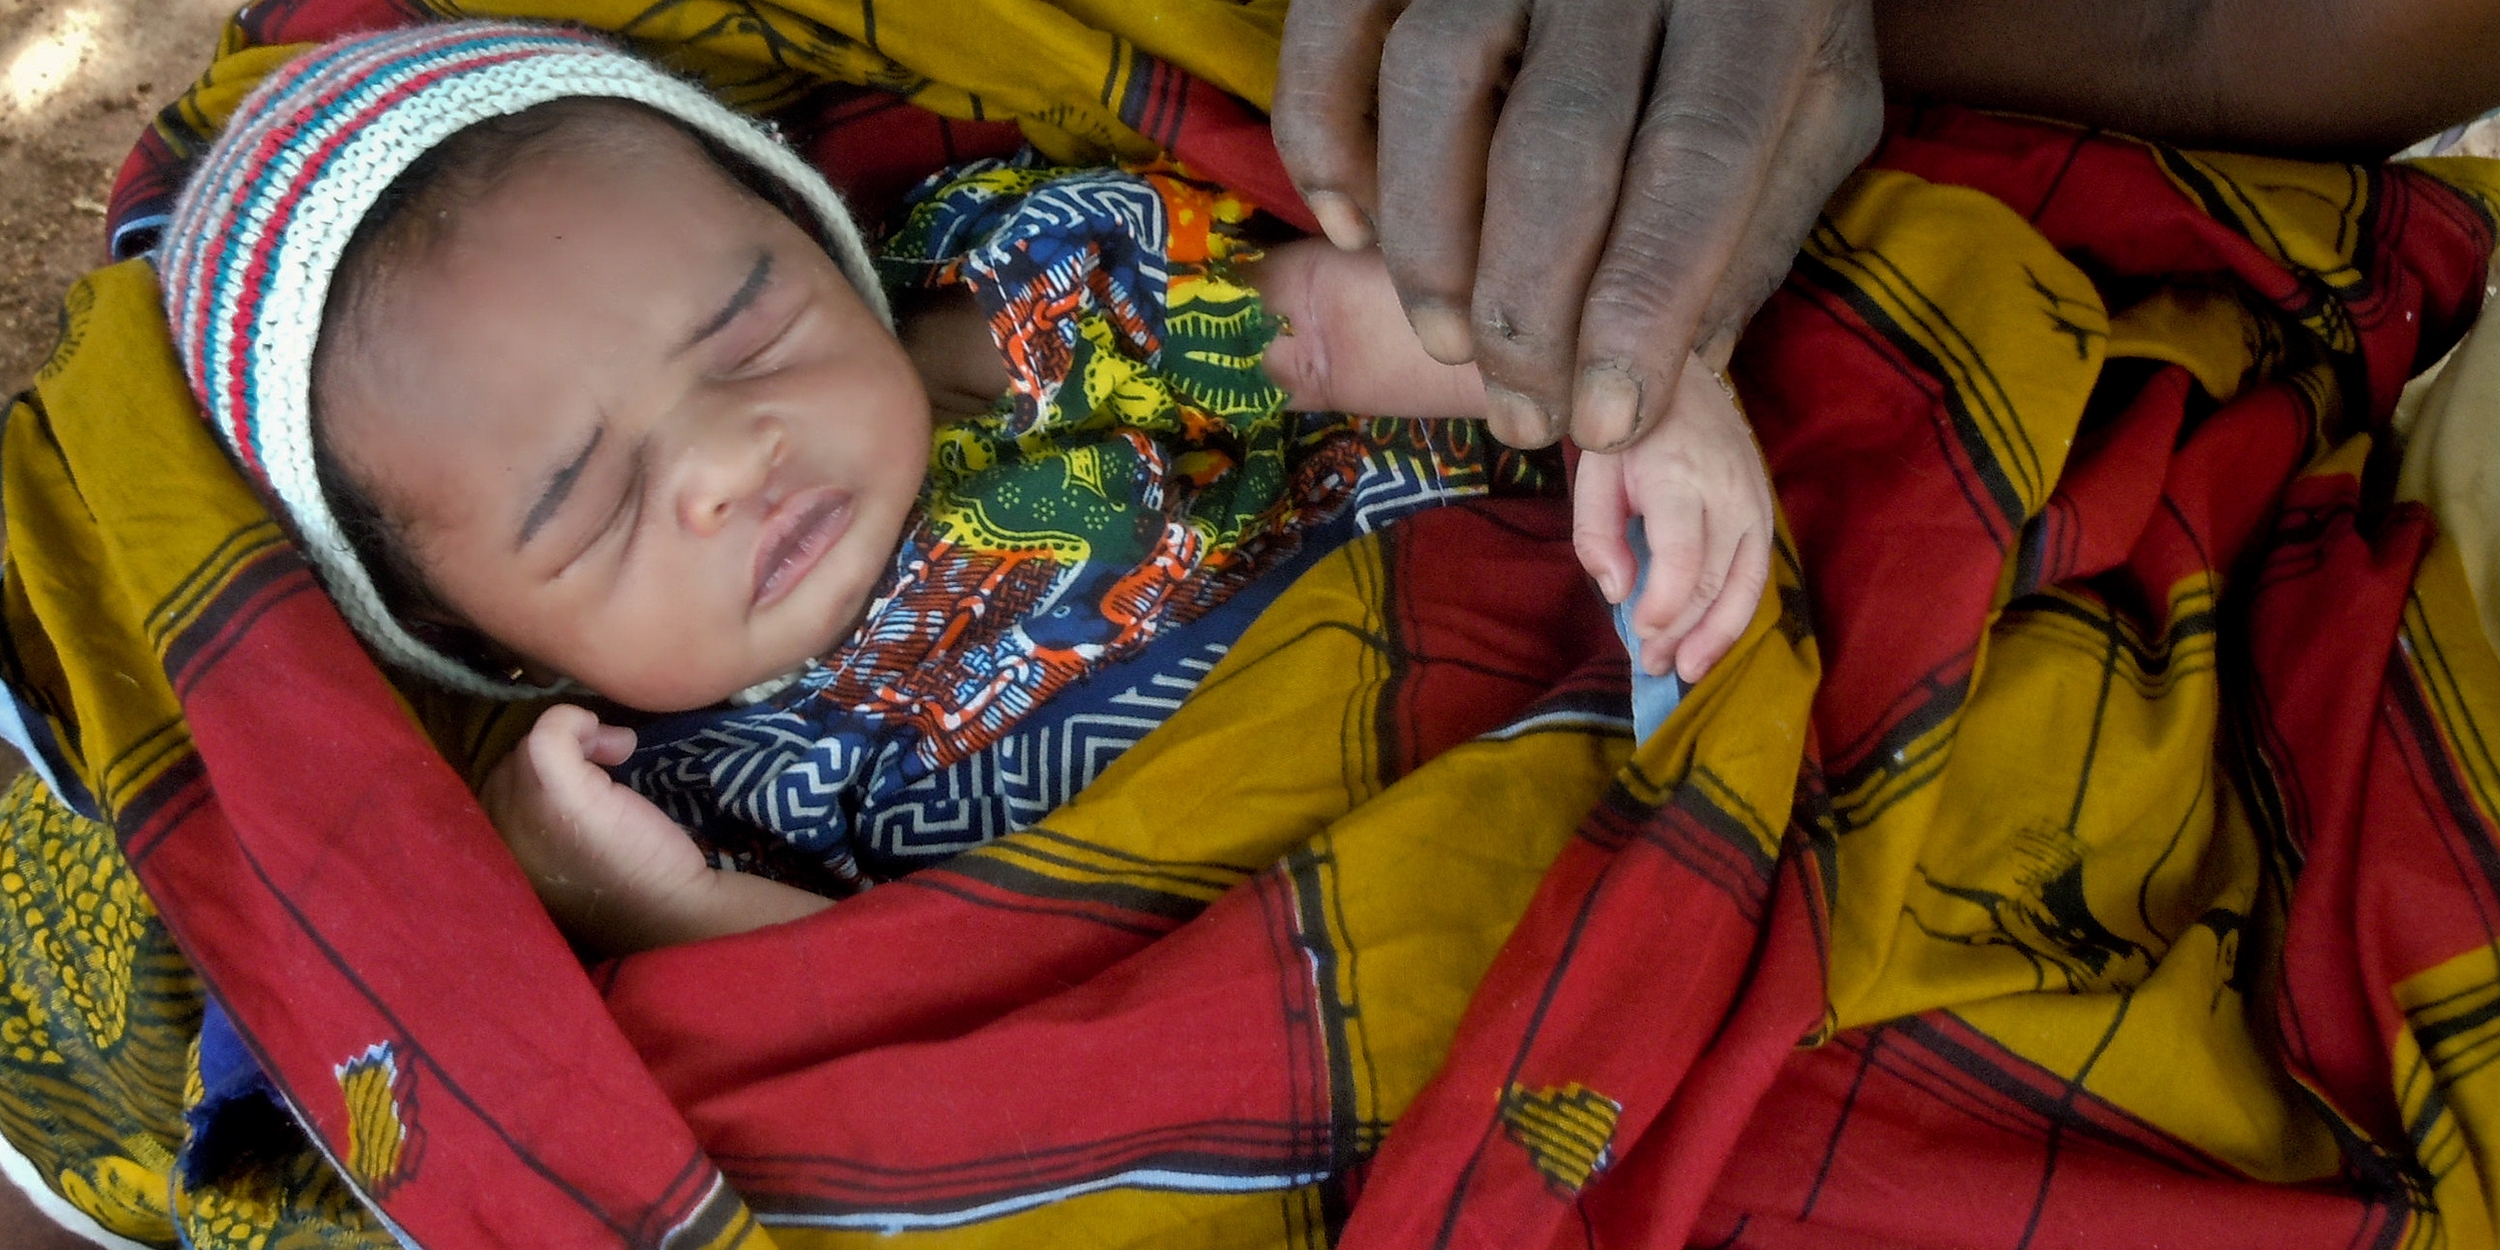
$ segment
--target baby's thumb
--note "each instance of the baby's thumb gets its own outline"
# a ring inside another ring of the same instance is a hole
[[[623,726],[599,723],[584,741],[586,757],[593,763],[605,767],[612,767],[622,764],[632,753],[636,746],[637,738],[633,730]]]
[[[1600,453],[1583,452],[1573,488],[1573,547],[1586,572],[1594,579],[1607,603],[1620,605],[1634,588],[1638,566],[1627,540],[1628,503],[1619,457]]]

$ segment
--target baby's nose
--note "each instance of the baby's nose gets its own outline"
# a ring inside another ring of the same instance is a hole
[[[700,534],[714,534],[731,520],[742,506],[760,497],[786,450],[786,429],[777,417],[762,415],[719,419],[710,423],[684,451],[685,468],[677,499],[681,525]]]

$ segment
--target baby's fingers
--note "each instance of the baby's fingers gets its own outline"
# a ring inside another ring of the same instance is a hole
[[[595,731],[584,743],[584,756],[592,763],[605,768],[621,764],[632,754],[637,740],[634,731],[626,727],[600,723],[595,726]]]
[[[571,704],[557,704],[546,709],[535,724],[523,748],[530,767],[543,785],[560,800],[580,801],[604,791],[609,780],[600,767],[621,762],[631,752],[635,737],[629,729],[602,724],[590,710]]]
[[[1727,584],[1740,545],[1748,531],[1721,510],[1711,510],[1700,499],[1682,493],[1666,496],[1653,511],[1656,517],[1648,522],[1653,565],[1664,567],[1671,559],[1689,562],[1692,572],[1675,587],[1666,587],[1654,576],[1635,608],[1634,625],[1644,639],[1656,643],[1659,664],[1652,671],[1663,672],[1665,656],[1700,622]],[[1680,523],[1671,525],[1661,523],[1671,518]],[[1671,558],[1669,547],[1681,548]]]
[[[1573,481],[1573,546],[1586,572],[1595,580],[1606,602],[1619,605],[1636,586],[1638,562],[1626,539],[1629,504],[1620,456],[1583,452]]]
[[[1725,555],[1710,550],[1710,526],[1700,498],[1689,492],[1675,491],[1652,500],[1642,511],[1650,564],[1631,613],[1632,629],[1641,642],[1638,660],[1644,672],[1657,676],[1668,672],[1676,645],[1716,592]]]
[[[1698,682],[1729,650],[1749,626],[1768,578],[1768,543],[1761,530],[1751,530],[1741,538],[1720,591],[1691,632],[1675,645],[1672,654],[1676,672],[1687,684]]]

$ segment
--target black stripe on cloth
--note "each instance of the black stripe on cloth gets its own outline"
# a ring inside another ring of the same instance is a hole
[[[1093,923],[1109,929],[1150,938],[1159,937],[1203,911],[1206,903],[1134,886],[1108,883],[1079,885],[988,856],[976,850],[882,887],[929,889],[974,906],[1007,913],[1053,916]]]
[[[1826,292],[1851,311],[1881,344],[1863,363],[1871,369],[1886,365],[1919,390],[1932,384],[1942,391],[1940,404],[1970,470],[1954,474],[1975,515],[2005,552],[2027,518],[2023,494],[2045,495],[2042,464],[2024,425],[2005,407],[2007,390],[1949,312],[1931,299],[1880,252],[1862,249],[1826,223],[1818,226],[1792,272],[1792,280]],[[1870,285],[1886,292],[1916,323],[1898,320],[1869,290]],[[1993,431],[2024,464],[2003,462],[1990,444],[1986,431]],[[1950,362],[1927,345],[1930,340],[1955,350]],[[1864,281],[1854,280],[1844,268],[1855,271]]]
[[[1378,1090],[1357,1090],[1357,1082],[1376,1071],[1356,1006],[1337,991],[1341,983],[1339,938],[1345,931],[1342,915],[1325,881],[1336,873],[1333,858],[1320,848],[1327,842],[1322,837],[1287,857],[1283,866],[1294,908],[1294,949],[1278,953],[1298,956],[1310,970],[1311,1009],[1316,1013],[1326,1084],[1325,1100],[1311,1109],[1323,1118],[1327,1134],[1325,1158],[1330,1172],[1346,1167],[1378,1148],[1387,1125],[1355,1115],[1358,1108],[1378,1105]],[[1287,1015],[1286,1036],[1299,1035]],[[1291,1064],[1297,1075],[1308,1066],[1307,1061]]]
[[[1011,1151],[924,1164],[892,1164],[834,1154],[756,1154],[717,1151],[712,1158],[759,1215],[782,1216],[888,1212],[941,1215],[1052,1191],[1130,1172],[1155,1170],[1215,1178],[1251,1178],[1311,1174],[1325,1165],[1308,1152],[1314,1138],[1307,1124],[1240,1118],[1220,1118],[1158,1126],[1057,1145],[1023,1142]]]

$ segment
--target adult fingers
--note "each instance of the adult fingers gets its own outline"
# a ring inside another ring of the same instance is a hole
[[[1603,450],[1624,446],[1653,423],[1667,407],[1701,318],[1740,243],[1820,43],[1817,12],[1830,6],[1782,0],[1683,0],[1671,13],[1651,96],[1635,134],[1610,234],[1582,305],[1568,427],[1582,447]]]
[[[1699,681],[1727,652],[1743,634],[1750,623],[1767,582],[1769,542],[1763,530],[1749,530],[1740,541],[1721,590],[1695,627],[1675,647],[1672,658],[1676,671],[1688,683]]]
[[[1376,204],[1375,102],[1384,40],[1403,3],[1398,0],[1298,0],[1286,13],[1271,122],[1273,136],[1287,172],[1334,244],[1351,250],[1369,246],[1373,238],[1372,217]]]
[[[1846,4],[1836,12],[1770,166],[1753,212],[1697,326],[1694,354],[1714,366],[1724,366],[1741,331],[1793,267],[1798,252],[1831,195],[1876,146],[1883,126],[1882,86],[1876,67],[1873,26],[1866,5]]]
[[[1478,231],[1485,200],[1486,155],[1514,59],[1527,32],[1526,0],[1417,0],[1392,27],[1382,50],[1378,93],[1378,232],[1384,259],[1419,341],[1434,358],[1451,365],[1472,359],[1474,349],[1468,319],[1478,254]]]
[[[1475,357],[1485,377],[1489,420],[1497,437],[1516,446],[1538,446],[1558,438],[1571,395],[1576,336],[1587,286],[1608,238],[1627,154],[1666,21],[1657,0],[1580,0],[1542,5],[1533,14],[1520,66],[1491,137],[1470,316]]]
[[[1620,603],[1635,586],[1639,567],[1625,535],[1630,511],[1620,457],[1584,452],[1575,473],[1572,492],[1574,549],[1584,568],[1597,583],[1602,595],[1611,604]]]

